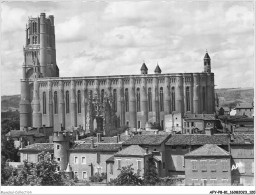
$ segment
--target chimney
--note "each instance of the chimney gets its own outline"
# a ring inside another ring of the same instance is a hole
[[[126,134],[128,137],[129,133],[127,129],[125,132],[125,136]]]
[[[119,133],[117,136],[117,142],[118,144],[121,140],[121,135]]]
[[[92,136],[91,139],[91,148],[94,148],[94,140]]]
[[[97,142],[100,143],[101,141],[101,133],[97,133]]]
[[[76,134],[76,140],[79,140],[79,136],[77,131]]]
[[[158,134],[158,130],[156,130],[155,129],[154,134]]]
[[[148,148],[145,148],[146,152],[145,154],[148,154],[149,153]]]

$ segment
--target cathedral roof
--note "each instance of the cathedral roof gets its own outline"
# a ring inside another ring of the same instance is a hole
[[[162,72],[158,64],[157,65],[154,72],[157,73],[161,73]]]
[[[139,70],[148,70],[148,69],[145,63],[143,63],[141,69]]]

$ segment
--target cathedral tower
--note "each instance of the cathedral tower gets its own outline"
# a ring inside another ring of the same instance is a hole
[[[207,73],[211,73],[211,59],[207,51],[206,52],[206,53],[204,57],[204,72]]]
[[[28,127],[36,124],[36,126],[41,125],[38,122],[31,120],[32,114],[32,107],[33,109],[33,115],[39,116],[38,111],[40,107],[39,102],[39,97],[37,98],[34,94],[34,103],[36,102],[37,105],[31,105],[33,99],[34,83],[37,78],[48,77],[59,77],[59,70],[56,61],[55,37],[54,22],[54,18],[51,14],[47,19],[45,13],[41,13],[39,17],[29,18],[28,23],[25,30],[26,37],[25,38],[25,47],[23,48],[24,58],[24,62],[22,67],[23,71],[23,77],[21,81],[21,90],[20,113],[20,128]],[[37,91],[36,93],[39,93],[38,89]],[[36,88],[39,89],[37,85]]]

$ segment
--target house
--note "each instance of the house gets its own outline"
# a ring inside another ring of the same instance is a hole
[[[228,146],[229,138],[228,134],[217,134],[213,135],[199,134],[173,134],[168,140],[165,144],[166,151],[166,155],[167,167],[168,176],[173,177],[175,177],[183,179],[183,184],[186,184],[184,183],[185,177],[185,165],[184,156],[191,151],[195,150],[202,146],[206,144],[216,144],[222,147],[223,149],[228,150]]]
[[[239,134],[235,133],[235,134],[231,136],[230,145],[230,152],[232,156],[231,163],[232,184],[235,185],[251,186],[254,185],[254,134],[252,133],[246,133]]]
[[[185,185],[191,186],[192,185],[214,186],[221,185],[221,186],[225,185],[230,186],[231,184],[231,157],[230,153],[215,144],[205,144],[205,145],[185,155]]]
[[[188,114],[184,116],[183,121],[183,132],[189,134],[199,134],[197,133],[204,134],[211,134],[215,131],[216,127],[217,120],[214,114]]]
[[[39,132],[38,130],[34,129],[35,130],[26,131],[16,130],[12,130],[8,132],[5,136],[6,136],[7,140],[11,139],[14,140],[14,147],[17,148],[21,147],[21,142],[24,142],[25,145],[36,143],[43,143],[48,142],[48,137],[44,134]]]
[[[169,114],[165,115],[165,124],[164,122],[165,130],[166,132],[177,133],[182,133],[183,129],[182,121],[183,121],[181,113],[175,112],[171,113],[173,114]]]
[[[253,116],[254,112],[254,107],[253,103],[240,103],[236,106],[235,110],[236,108],[236,115],[245,115],[249,117],[253,117],[254,115]]]
[[[152,157],[152,153],[149,153],[148,150],[143,148],[138,145],[131,145],[120,151],[116,153],[108,159],[107,160],[107,181],[111,181],[111,179],[114,179],[118,177],[118,176],[121,172],[122,167],[127,167],[125,166],[132,165],[133,171],[143,177],[144,174],[146,170],[147,165],[147,161]],[[158,170],[159,166],[157,166],[157,160],[155,160],[156,166]]]
[[[124,149],[129,146],[134,145],[138,145],[144,149],[147,149],[149,153],[151,153],[153,154],[155,159],[157,159],[158,163],[159,176],[161,177],[165,177],[167,174],[167,169],[166,167],[168,162],[166,160],[165,147],[165,143],[171,136],[171,134],[146,134],[142,135],[135,135],[133,136],[129,139],[122,143],[123,149]]]
[[[106,173],[106,160],[110,158],[115,153],[119,151],[122,147],[121,142],[115,138],[115,142],[108,142],[111,140],[107,137],[108,141],[102,143],[99,135],[96,139],[96,143],[94,138],[91,138],[91,142],[86,141],[78,142],[74,141],[72,133],[65,131],[60,131],[58,132],[54,132],[53,139],[53,143],[35,143],[20,149],[21,161],[27,160],[34,163],[38,162],[38,154],[44,151],[51,153],[56,160],[59,164],[58,169],[56,170],[63,172],[71,171],[72,169],[72,174],[80,180],[87,180],[96,173]]]

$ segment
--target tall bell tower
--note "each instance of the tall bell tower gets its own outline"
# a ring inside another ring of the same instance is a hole
[[[23,47],[24,61],[22,68],[23,75],[21,81],[21,90],[20,113],[20,128],[28,127],[32,126],[32,107],[31,105],[33,97],[32,96],[35,83],[34,83],[38,78],[53,77],[59,77],[59,69],[56,63],[55,33],[54,20],[54,15],[49,15],[47,19],[45,13],[41,13],[39,17],[29,18],[25,30],[25,47]],[[36,92],[39,93],[39,91]]]

